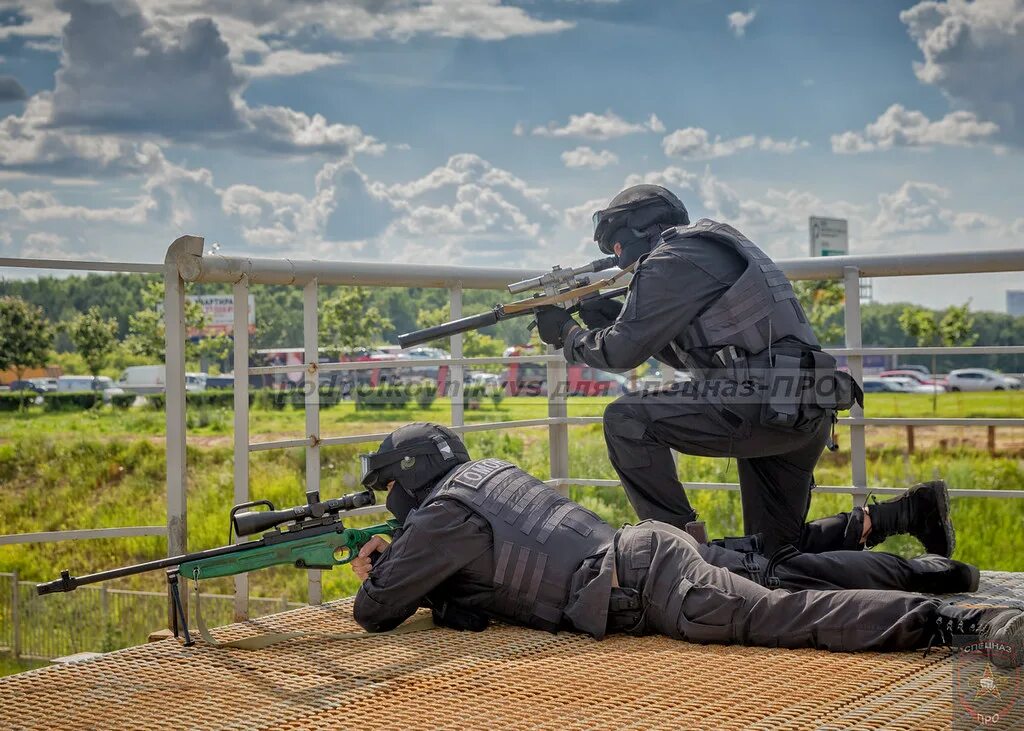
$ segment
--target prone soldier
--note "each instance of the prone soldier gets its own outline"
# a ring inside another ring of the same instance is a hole
[[[355,621],[371,632],[392,630],[422,606],[431,606],[438,623],[459,629],[483,630],[491,618],[551,632],[566,628],[601,638],[610,632],[657,633],[692,641],[794,648],[813,647],[834,651],[901,650],[953,643],[953,632],[980,635],[986,645],[1017,648],[1014,654],[993,654],[992,662],[1019,666],[1024,629],[1024,612],[1017,609],[964,607],[921,594],[888,589],[952,592],[976,590],[979,576],[975,568],[937,555],[914,560],[873,552],[842,552],[796,555],[771,568],[758,553],[735,552],[724,546],[704,546],[675,526],[650,520],[618,530],[511,463],[493,458],[472,460],[457,434],[444,427],[422,423],[402,427],[384,439],[377,452],[363,456],[363,486],[388,490],[387,506],[402,525],[391,544],[379,537],[366,544],[351,565],[363,581],[354,604]]]

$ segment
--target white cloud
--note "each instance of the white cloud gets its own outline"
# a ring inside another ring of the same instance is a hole
[[[692,189],[698,178],[696,174],[691,173],[677,166],[669,166],[662,170],[649,172],[643,175],[633,174],[627,177],[623,185],[624,188],[644,183],[649,184],[660,185],[669,189],[681,188]]]
[[[208,18],[193,18],[186,23],[169,25],[152,22],[130,2],[117,5],[77,2],[68,4],[71,16],[64,31],[65,49],[49,109],[49,118],[37,126],[103,135],[151,135],[178,142],[241,146],[281,154],[327,153],[345,156],[353,152],[380,153],[384,146],[356,126],[330,122],[319,114],[311,115],[280,106],[249,106],[241,96],[245,79],[235,68],[217,25]],[[305,54],[284,50],[265,54],[259,73],[296,73],[319,64],[340,62],[341,57],[330,54]]]
[[[998,123],[1001,138],[1018,145],[1024,143],[1024,6],[1024,0],[978,0],[974,1],[920,2],[899,15],[925,59],[913,68],[919,80],[938,87],[953,101],[975,111],[981,119]]]
[[[228,59],[228,50],[215,23],[209,18],[195,19],[171,32],[157,33],[135,5],[100,3],[84,1],[62,2],[58,6],[71,12],[64,34],[65,50],[56,77],[51,124],[72,127],[103,133],[148,132],[178,138],[236,129],[239,123],[236,99],[244,81]]]
[[[151,172],[163,163],[163,155],[159,147],[151,142],[138,142],[109,135],[84,135],[53,128],[50,124],[52,108],[49,94],[44,92],[31,98],[21,115],[10,115],[0,120],[0,164],[4,169],[40,173],[79,173],[96,175],[139,174]]]
[[[737,38],[744,36],[748,25],[754,20],[757,14],[756,10],[753,9],[747,12],[737,11],[728,14],[727,19],[728,26]]]
[[[263,56],[257,64],[243,66],[240,68],[253,78],[258,78],[299,75],[323,68],[344,64],[349,62],[348,56],[338,52],[324,53],[310,53],[295,49],[283,49],[270,52]]]
[[[666,155],[695,160],[704,160],[730,156],[746,149],[759,149],[763,151],[787,154],[808,146],[808,142],[794,138],[787,140],[778,140],[765,136],[759,138],[754,135],[747,135],[723,140],[719,135],[712,140],[707,130],[697,127],[689,127],[677,130],[662,139],[662,148]]]
[[[847,131],[830,137],[833,152],[847,154],[890,149],[894,147],[970,146],[990,139],[999,130],[996,124],[979,120],[973,112],[963,111],[954,111],[935,121],[930,121],[921,111],[909,110],[898,104],[893,104],[875,121],[867,125],[863,132]]]
[[[628,122],[610,110],[603,114],[589,112],[579,115],[570,115],[568,122],[562,126],[553,121],[544,126],[536,126],[530,134],[547,137],[578,137],[595,140],[607,140],[632,134],[648,132],[660,133],[665,129],[663,123],[652,113],[646,122]]]
[[[443,165],[414,180],[391,184],[367,181],[367,190],[375,199],[387,202],[397,214],[380,238],[384,247],[395,241],[394,255],[404,260],[420,260],[437,255],[434,245],[451,256],[462,257],[471,252],[474,258],[507,264],[509,250],[522,252],[534,249],[545,242],[544,234],[561,214],[546,201],[546,190],[532,186],[517,176],[473,154],[464,153],[453,156]]]
[[[206,0],[139,0],[148,18],[173,22],[187,21],[199,16],[212,17],[225,32],[239,58],[242,52],[267,49],[267,39],[293,38],[312,33],[323,37],[346,41],[388,38],[403,41],[419,35],[498,41],[514,37],[557,33],[573,28],[575,23],[559,19],[543,20],[530,15],[525,9],[496,0],[401,0],[333,2],[318,0],[263,0],[259,2],[222,2]],[[68,2],[51,0],[15,0],[11,4],[25,20],[23,24],[0,27],[0,39],[15,37],[58,37],[68,13]]]
[[[592,232],[593,226],[592,218],[594,213],[607,205],[608,198],[596,198],[588,200],[581,204],[567,208],[562,213],[563,222],[566,227],[577,229],[585,229]]]
[[[567,168],[586,168],[594,170],[601,169],[610,165],[618,163],[619,159],[615,154],[607,150],[596,151],[588,146],[582,146],[563,152],[560,157]]]
[[[36,223],[49,221],[70,220],[94,223],[99,222],[131,223],[136,224],[145,222],[152,201],[146,197],[139,198],[133,205],[126,207],[91,208],[84,206],[62,204],[51,192],[40,190],[30,190],[16,193],[0,188],[0,211],[9,211],[19,220],[29,223]]]
[[[919,234],[944,234],[952,231],[971,232],[1001,228],[1001,222],[990,215],[968,211],[955,211],[945,206],[951,195],[950,190],[931,183],[907,181],[895,191],[878,196],[879,210],[872,227],[875,234],[893,236]]]

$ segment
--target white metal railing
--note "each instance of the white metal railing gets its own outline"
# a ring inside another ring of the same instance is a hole
[[[184,553],[187,547],[185,433],[184,288],[190,282],[216,282],[232,284],[235,304],[234,501],[249,500],[249,452],[300,447],[306,450],[306,490],[319,490],[319,449],[324,446],[380,441],[387,434],[320,435],[318,373],[409,366],[409,360],[318,364],[317,292],[320,285],[356,285],[448,288],[452,318],[462,316],[462,292],[468,288],[503,290],[508,282],[541,275],[541,270],[403,265],[385,263],[278,260],[204,255],[202,238],[184,235],[171,244],[163,265],[0,258],[0,267],[160,273],[164,274],[167,347],[167,526],[135,526],[0,536],[0,544],[86,538],[167,535],[169,554]],[[1024,345],[935,348],[864,348],[861,341],[860,286],[861,277],[902,276],[1024,271],[1024,249],[951,254],[851,256],[779,261],[780,268],[792,279],[842,279],[845,291],[846,346],[828,351],[847,357],[850,370],[860,380],[864,355],[985,354],[1024,354]],[[251,283],[302,286],[304,364],[248,368],[248,290]],[[259,442],[250,441],[248,413],[248,375],[303,372],[306,389],[304,438]],[[450,426],[461,432],[546,426],[549,438],[550,484],[564,490],[570,485],[613,487],[618,481],[568,475],[569,426],[602,422],[600,417],[568,417],[563,389],[549,389],[547,417],[514,421],[465,424],[462,398],[451,399]],[[1024,426],[1024,419],[926,418],[871,418],[857,407],[841,422],[851,429],[851,485],[819,486],[818,492],[850,494],[861,503],[867,495],[865,431],[868,426]],[[415,365],[451,365],[450,382],[461,385],[464,366],[532,362],[545,363],[548,384],[564,383],[567,369],[560,353],[528,357],[498,358],[462,358],[462,336],[451,337],[451,360],[417,360]],[[950,491],[956,496],[1023,498],[1024,490],[1012,491],[962,489]],[[239,619],[246,615],[247,580],[241,575],[236,577],[235,614]],[[689,489],[737,490],[735,483],[683,483]],[[319,573],[310,571],[309,601],[320,600]],[[871,489],[881,494],[902,492],[897,487]]]

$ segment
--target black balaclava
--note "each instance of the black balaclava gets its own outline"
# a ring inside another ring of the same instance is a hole
[[[372,489],[384,489],[389,481],[394,480],[396,484],[389,492],[386,505],[399,521],[404,523],[410,512],[417,509],[438,480],[457,466],[470,460],[468,452],[458,435],[446,427],[428,423],[415,423],[401,427],[384,439],[376,453],[361,455],[363,471],[362,485]]]
[[[663,231],[673,226],[689,224],[689,217],[685,207],[675,195],[663,187],[649,184],[642,184],[625,189],[612,199],[608,207],[593,214],[594,238],[603,254],[614,254],[614,243],[622,244],[622,253],[618,258],[619,268],[625,268],[650,251]]]

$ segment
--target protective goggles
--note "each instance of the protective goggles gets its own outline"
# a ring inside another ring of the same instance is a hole
[[[447,441],[443,438],[437,435],[430,437],[430,441],[422,441],[407,446],[381,452],[368,453],[360,455],[361,469],[360,483],[366,488],[371,489],[378,485],[382,470],[398,463],[401,469],[413,469],[416,456],[440,453],[443,460],[454,459],[455,455]],[[379,485],[380,490],[384,485]]]

